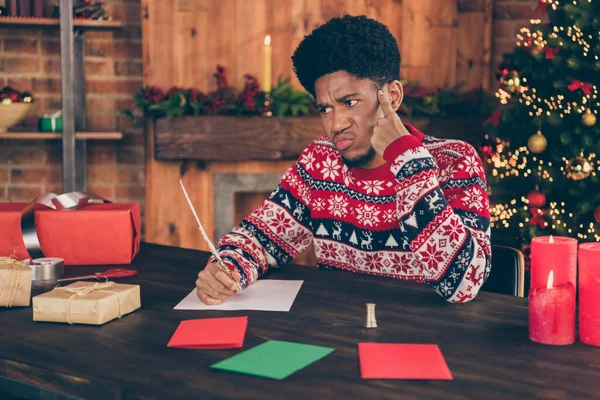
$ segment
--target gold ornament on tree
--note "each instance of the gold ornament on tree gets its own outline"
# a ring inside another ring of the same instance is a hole
[[[583,114],[582,119],[583,124],[589,127],[591,127],[595,125],[597,120],[596,114],[592,113],[590,109],[586,109],[588,110]]]
[[[528,147],[531,152],[537,154],[541,153],[546,149],[547,145],[547,140],[540,130],[538,130],[536,134],[532,135],[528,140]]]
[[[577,181],[582,180],[588,177],[591,173],[592,167],[589,161],[584,157],[583,158],[583,151],[580,156],[577,156],[568,161],[566,167],[566,176],[571,179]]]

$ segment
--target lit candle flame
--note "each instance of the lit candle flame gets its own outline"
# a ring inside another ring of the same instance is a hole
[[[547,288],[552,288],[553,286],[553,272],[552,270],[549,274],[547,284]]]
[[[554,243],[554,240],[552,235],[550,235],[549,239],[549,243]]]
[[[264,43],[265,46],[270,46],[271,44],[271,39],[270,35],[266,35],[268,36],[265,36]]]

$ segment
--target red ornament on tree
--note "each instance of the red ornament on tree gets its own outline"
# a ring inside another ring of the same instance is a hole
[[[596,207],[594,211],[594,218],[597,223],[600,223],[600,205]]]
[[[539,208],[543,207],[546,203],[546,196],[542,193],[536,188],[536,190],[531,191],[527,196],[527,198],[529,205],[532,209],[535,208]]]

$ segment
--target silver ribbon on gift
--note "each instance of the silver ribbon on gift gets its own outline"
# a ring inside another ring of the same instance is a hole
[[[42,258],[46,256],[42,252],[35,226],[35,208],[36,204],[41,204],[58,211],[65,211],[76,210],[87,204],[92,204],[109,203],[109,201],[89,193],[76,191],[58,195],[51,193],[42,194],[28,204],[22,212],[21,223],[23,241],[29,254],[32,259]]]

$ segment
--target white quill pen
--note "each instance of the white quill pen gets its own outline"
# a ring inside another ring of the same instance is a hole
[[[179,181],[186,199],[191,210],[198,224],[201,233],[204,239],[207,243],[211,252],[217,260],[222,270],[233,280],[234,280],[230,270],[226,267],[224,263],[218,254],[216,249],[206,233],[202,225],[195,209],[189,197],[184,185],[181,180]],[[241,291],[240,285],[236,281],[237,287],[237,292]]]

